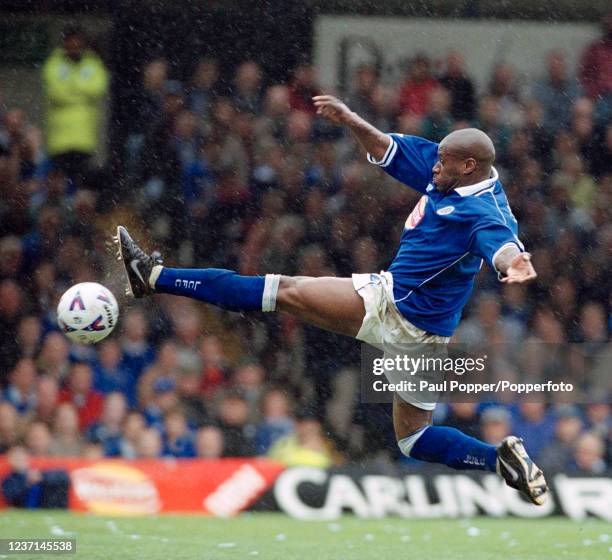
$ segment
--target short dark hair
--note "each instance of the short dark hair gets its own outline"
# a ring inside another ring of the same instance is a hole
[[[87,37],[85,32],[82,27],[75,23],[66,24],[62,30],[61,36],[62,42],[72,37],[80,37],[85,40]]]

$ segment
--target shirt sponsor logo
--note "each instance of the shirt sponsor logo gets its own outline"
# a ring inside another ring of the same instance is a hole
[[[417,204],[414,208],[411,213],[408,217],[405,223],[405,229],[414,229],[422,219],[424,215],[426,205],[428,200],[428,196],[422,196]]]

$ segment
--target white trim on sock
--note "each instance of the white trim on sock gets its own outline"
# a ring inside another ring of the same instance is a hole
[[[273,312],[276,308],[276,301],[281,275],[277,274],[266,274],[264,288],[262,298],[262,312]]]
[[[397,442],[399,448],[403,455],[410,457],[410,453],[413,447],[417,441],[430,426],[425,426],[407,437],[402,439]]]
[[[155,285],[164,267],[161,265],[155,265],[152,269],[151,273],[148,280],[149,284],[152,289],[155,289]]]

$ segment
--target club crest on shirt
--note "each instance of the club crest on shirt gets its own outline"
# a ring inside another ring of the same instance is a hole
[[[428,200],[428,196],[423,195],[408,217],[405,223],[405,229],[413,229],[416,227],[423,217],[425,212],[425,208]]]
[[[451,213],[455,210],[455,207],[453,206],[447,206],[437,210],[436,214],[437,213],[439,215],[447,215]]]

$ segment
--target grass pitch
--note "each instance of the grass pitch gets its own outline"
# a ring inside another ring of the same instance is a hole
[[[538,520],[477,518],[456,520],[421,520],[399,519],[363,520],[349,516],[333,522],[300,522],[279,514],[247,513],[232,519],[217,519],[200,516],[118,517],[114,518],[55,511],[5,511],[0,513],[0,538],[75,538],[77,542],[77,555],[53,555],[52,558],[75,558],[91,560],[177,560],[181,559],[214,560],[236,559],[281,560],[320,560],[418,558],[423,555],[426,560],[481,560],[504,559],[539,560],[578,559],[583,560],[612,558],[612,524],[592,519],[579,523],[562,518],[550,518]],[[21,554],[10,558],[39,558],[43,557]]]

